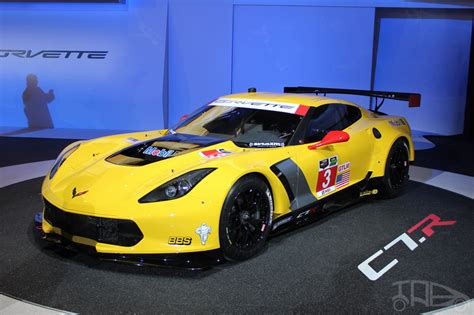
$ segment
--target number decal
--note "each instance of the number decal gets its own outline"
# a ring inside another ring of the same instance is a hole
[[[338,161],[338,156],[334,156],[327,159],[319,161],[319,168],[317,184],[316,191],[317,197],[321,197],[328,193],[329,193],[335,190],[336,177],[337,173]]]
[[[322,183],[322,188],[327,188],[329,186],[331,179],[331,169],[326,169],[328,170],[324,171],[324,175],[325,181],[326,182]]]

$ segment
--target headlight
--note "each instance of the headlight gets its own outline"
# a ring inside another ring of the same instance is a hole
[[[56,173],[59,168],[70,155],[75,151],[76,151],[82,142],[80,142],[74,145],[70,148],[64,151],[59,155],[54,164],[50,172],[49,178],[52,179]]]
[[[155,202],[176,199],[181,197],[185,195],[195,187],[202,179],[215,170],[215,168],[207,168],[191,171],[172,180],[166,183],[155,189],[143,197],[139,199],[139,203]]]

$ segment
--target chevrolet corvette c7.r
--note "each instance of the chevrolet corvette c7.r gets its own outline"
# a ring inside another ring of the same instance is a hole
[[[262,249],[269,235],[290,225],[307,220],[312,214],[345,205],[349,201],[376,193],[389,197],[396,196],[407,183],[409,162],[415,160],[410,128],[406,119],[368,110],[347,101],[320,96],[314,93],[343,93],[409,101],[411,106],[417,106],[421,97],[417,94],[298,87],[285,89],[286,93],[281,94],[253,92],[223,96],[183,118],[174,128],[109,136],[92,140],[73,143],[62,151],[43,183],[42,192],[44,203],[42,230],[46,235],[58,235],[76,243],[92,247],[97,253],[114,254],[176,254],[220,250],[228,260],[244,260],[254,255]]]

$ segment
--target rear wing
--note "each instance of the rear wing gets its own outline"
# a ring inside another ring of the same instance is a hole
[[[349,89],[327,88],[315,87],[299,87],[284,87],[284,93],[315,93],[316,95],[323,94],[323,95],[330,94],[343,94],[356,95],[367,96],[372,98],[375,97],[375,107],[374,111],[378,111],[382,105],[385,99],[397,100],[404,101],[408,101],[409,107],[420,107],[421,98],[421,94],[415,93],[394,92],[380,91],[363,90]],[[379,97],[381,100],[380,104],[378,104]]]

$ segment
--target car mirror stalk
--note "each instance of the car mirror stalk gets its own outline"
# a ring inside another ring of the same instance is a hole
[[[347,132],[334,130],[335,131],[331,131],[327,134],[325,136],[321,141],[314,144],[308,146],[309,151],[310,150],[314,150],[319,148],[325,146],[336,143],[345,142],[346,142],[350,139],[350,135]]]

